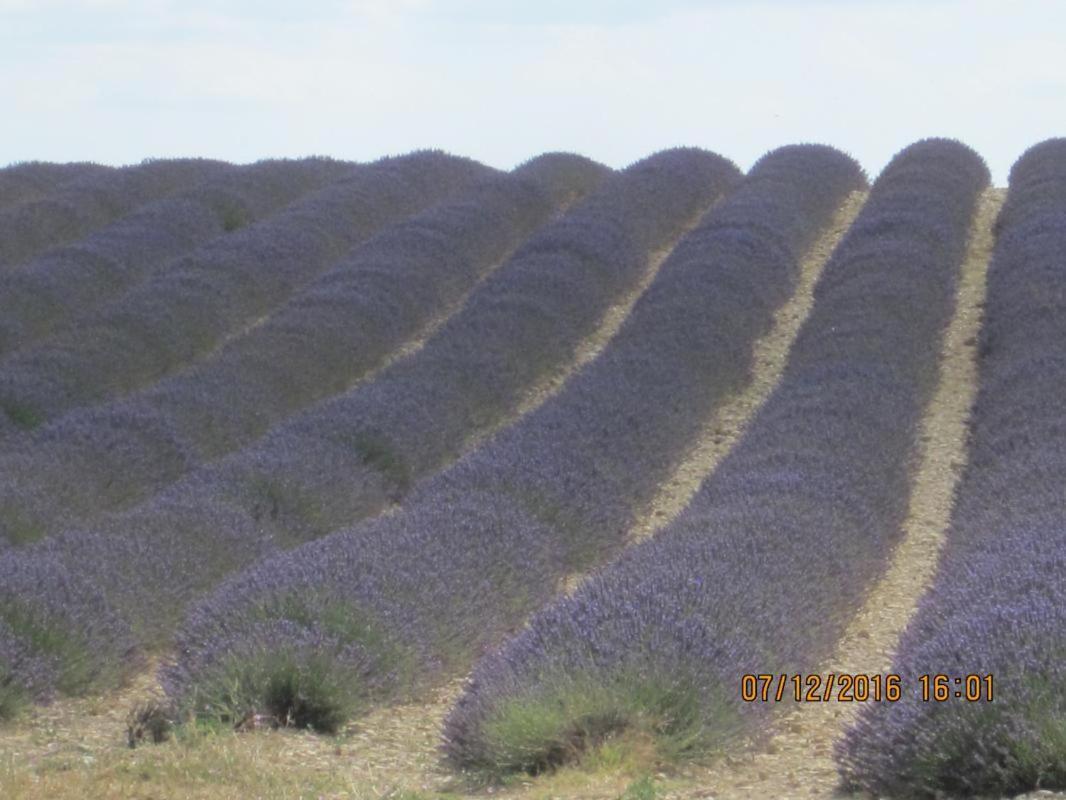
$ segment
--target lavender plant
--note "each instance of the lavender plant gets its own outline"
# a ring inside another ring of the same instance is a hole
[[[980,350],[978,395],[970,423],[970,453],[935,581],[904,634],[891,669],[909,689],[899,703],[866,705],[837,748],[836,757],[846,784],[891,797],[1012,795],[1036,788],[1066,788],[1066,522],[1061,478],[1066,466],[1066,361],[1061,350],[1066,328],[1066,139],[1052,139],[1031,148],[1011,170],[1009,194],[998,221],[998,237],[990,269]],[[993,675],[992,702],[955,699],[953,680],[947,702],[922,701],[919,675]]]
[[[753,339],[768,327],[774,309],[787,297],[795,279],[798,259],[849,191],[863,186],[864,178],[854,161],[828,147],[800,146],[770,153],[754,167],[749,177],[680,242],[607,350],[555,397],[445,471],[419,485],[403,509],[262,562],[230,580],[192,609],[179,636],[179,658],[163,674],[173,701],[200,713],[217,713],[219,695],[208,687],[223,685],[236,667],[224,658],[259,641],[261,620],[315,619],[340,606],[346,618],[361,621],[359,631],[321,649],[304,648],[300,655],[343,675],[333,705],[351,710],[454,673],[521,623],[528,613],[549,600],[562,577],[620,550],[626,527],[717,403],[747,378]],[[386,666],[357,681],[342,647],[356,648],[360,669],[371,652]],[[261,649],[290,653],[285,640],[272,640]],[[659,203],[672,195],[666,182]],[[683,164],[684,153],[666,155]],[[265,680],[252,692],[261,696]]]
[[[45,701],[58,692],[70,695],[81,694],[90,688],[113,686],[138,662],[129,626],[115,614],[96,588],[81,575],[43,548],[32,555],[7,550],[0,558],[0,719],[12,716],[29,700]]]
[[[101,176],[113,170],[111,167],[87,162],[59,163],[37,162],[22,162],[0,169],[0,210],[5,210],[17,205],[41,200],[54,193],[73,182],[91,176]]]
[[[581,194],[602,178],[604,168],[561,155],[545,157],[511,174],[484,179],[459,196],[391,227],[352,252],[278,309],[270,318],[220,349],[214,356],[119,403],[74,413],[24,439],[20,450],[2,461],[21,477],[0,491],[0,519],[12,540],[26,541],[73,524],[82,527],[100,513],[136,503],[203,463],[245,445],[290,414],[357,381],[413,335],[447,304],[459,301],[465,291],[549,217],[565,194]],[[298,456],[297,465],[326,466],[309,452]],[[564,168],[573,179],[561,184],[555,174]],[[343,470],[335,473],[332,484],[350,479]]]
[[[22,204],[0,211],[0,270],[28,260],[45,249],[74,241],[128,213],[135,208],[172,193],[195,185],[232,169],[231,164],[203,159],[148,160],[139,165],[104,171],[89,171],[78,179],[65,184],[61,189],[39,200]]]
[[[47,658],[31,649],[29,645],[20,638],[7,622],[0,620],[0,721],[11,719],[31,702],[44,703],[51,699],[51,693],[57,679]]]
[[[684,512],[654,538],[629,549],[614,563],[593,574],[573,593],[541,611],[500,649],[483,657],[444,727],[446,754],[454,766],[496,773],[547,768],[628,727],[651,734],[665,758],[704,756],[737,736],[758,734],[772,704],[743,704],[739,695],[744,673],[807,673],[827,656],[863,593],[884,567],[906,509],[913,434],[935,383],[940,332],[950,315],[957,272],[978,193],[988,183],[988,172],[978,155],[956,142],[934,140],[915,143],[896,156],[875,182],[865,207],[829,260],[816,288],[814,305],[793,346],[783,378],[734,449],[700,488]]]
[[[0,274],[0,356],[73,324],[93,310],[158,271],[167,271],[174,259],[219,236],[260,219],[302,196],[352,172],[353,164],[316,158],[299,161],[267,161],[226,171],[196,187],[146,205],[70,245],[52,249],[15,269]]]

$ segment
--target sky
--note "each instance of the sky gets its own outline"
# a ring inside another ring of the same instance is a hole
[[[29,160],[135,163],[149,157],[204,156],[237,162],[316,155],[363,161],[423,148],[439,148],[506,169],[548,150],[574,151],[618,168],[668,146],[699,146],[729,157],[744,169],[766,152],[785,143],[821,142],[851,153],[873,177],[895,153],[914,140],[941,135],[963,140],[987,159],[996,184],[1005,184],[1009,167],[1026,148],[1048,137],[1066,134],[1066,3],[1058,0],[531,0],[239,0],[0,0],[0,165]]]

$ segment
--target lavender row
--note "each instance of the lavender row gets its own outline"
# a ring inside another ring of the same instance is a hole
[[[555,397],[416,490],[402,510],[263,562],[233,579],[192,609],[180,636],[180,658],[164,672],[164,681],[175,704],[208,715],[226,715],[245,705],[274,707],[270,686],[283,674],[296,674],[304,698],[296,712],[325,728],[364,705],[459,671],[551,597],[564,576],[615,553],[624,545],[625,532],[713,408],[748,377],[753,342],[794,287],[799,259],[848,192],[864,184],[855,162],[830,148],[788,147],[762,158],[745,181],[680,241],[607,349]]]
[[[352,164],[316,158],[299,161],[266,161],[245,167],[237,167],[178,195],[152,202],[73,244],[49,250],[19,268],[0,274],[0,356],[35,340],[66,327],[157,270],[164,271],[172,260],[212,239],[262,218],[303,195],[352,173]]]
[[[916,143],[897,155],[878,178],[862,211],[828,262],[816,287],[814,305],[794,344],[782,380],[736,445],[678,518],[654,538],[636,547],[533,618],[528,627],[476,666],[469,686],[445,722],[446,751],[455,766],[499,772],[542,769],[626,727],[646,728],[666,758],[708,753],[737,735],[757,732],[771,704],[742,704],[739,691],[743,673],[812,673],[829,653],[865,590],[882,570],[906,512],[913,437],[936,381],[939,336],[950,315],[957,272],[978,195],[989,175],[980,157],[958,143],[934,140]]]
[[[472,161],[431,151],[375,162],[287,207],[284,211],[204,245],[88,317],[67,333],[50,339],[47,345],[9,357],[0,373],[0,407],[32,428],[75,408],[115,398],[152,383],[203,356],[279,304],[351,250],[385,228],[445,198],[474,181],[496,172]]]
[[[0,169],[0,210],[5,210],[20,204],[41,200],[54,193],[73,182],[91,176],[100,176],[112,171],[114,168],[87,162],[77,162],[60,164],[44,162],[22,162]]]
[[[1066,524],[1062,476],[1066,470],[1066,260],[1066,139],[1047,141],[1027,151],[1011,170],[1009,194],[999,220],[999,233],[989,273],[985,324],[981,335],[978,397],[972,414],[969,461],[956,496],[956,505],[936,579],[904,634],[891,671],[901,675],[903,686],[918,687],[918,675],[949,675],[948,702],[923,702],[915,691],[893,705],[869,704],[837,748],[837,759],[846,782],[884,796],[927,797],[1017,794],[1035,788],[1066,788]],[[967,675],[993,676],[991,703],[982,680],[967,688],[963,682]],[[956,693],[980,689],[977,703],[956,698]]]
[[[227,460],[219,469],[203,472],[95,532],[77,532],[50,538],[14,555],[16,559],[39,559],[51,568],[70,571],[94,586],[110,607],[122,610],[142,644],[159,644],[179,620],[182,607],[222,576],[279,547],[273,536],[308,535],[306,524],[319,508],[342,520],[351,498],[375,492],[383,499],[389,495],[378,487],[389,471],[374,450],[347,448],[331,415],[344,414],[357,432],[359,420],[350,418],[343,404],[329,403],[309,412],[300,424],[270,437],[263,445]],[[565,359],[580,335],[624,288],[635,281],[651,250],[669,240],[686,220],[737,181],[737,169],[721,158],[698,152],[663,154],[640,163],[613,178],[580,205],[530,239],[497,274],[503,277],[486,282],[460,315],[468,321],[438,335],[433,341],[465,336],[465,355],[451,364],[471,382],[490,380],[502,385],[514,362],[524,359],[523,346],[555,350]],[[536,159],[527,169],[557,197],[591,177],[588,162],[571,158]],[[117,623],[81,644],[98,665],[122,663],[130,626]],[[309,476],[316,494],[312,503],[285,502],[285,514],[263,513],[263,504],[298,495],[291,490]],[[509,356],[501,348],[495,363],[479,355],[489,323],[515,346]],[[45,608],[53,629],[66,632],[65,614],[25,591],[17,602],[33,609]],[[572,273],[585,278],[562,284],[582,293],[577,308],[558,283]],[[524,315],[517,312],[523,298],[535,295],[540,301]],[[311,435],[317,428],[322,435],[337,436],[328,458],[322,452],[330,442]],[[422,431],[427,439],[440,435],[431,425]],[[537,276],[556,278],[536,287]]]
[[[301,408],[337,392],[369,372],[463,294],[551,215],[565,198],[583,194],[604,177],[605,168],[572,156],[544,156],[510,174],[483,179],[454,198],[389,228],[357,248],[290,299],[261,324],[226,344],[212,357],[117,403],[75,411],[23,440],[19,449],[0,460],[0,470],[18,477],[0,490],[0,526],[9,540],[37,538],[73,525],[82,528],[105,512],[136,504],[203,464],[238,449]]]
[[[28,260],[46,249],[77,240],[93,230],[108,224],[139,206],[218,176],[235,168],[223,162],[200,159],[146,161],[139,165],[101,172],[91,171],[44,198],[0,211],[0,269]]]

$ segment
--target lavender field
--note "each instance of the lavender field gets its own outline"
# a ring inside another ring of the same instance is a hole
[[[904,146],[878,175],[833,146],[791,143],[768,152],[745,172],[725,156],[698,148],[665,149],[617,170],[575,153],[543,153],[507,172],[436,150],[359,163],[317,158],[238,165],[201,159],[157,160],[126,167],[31,162],[0,168],[0,797],[129,795],[136,774],[146,796],[175,797],[162,766],[206,746],[237,777],[242,765],[278,783],[263,796],[720,797],[1009,797],[1066,786],[1066,139],[1045,140],[1019,155],[1005,188],[994,187],[982,156],[958,140],[926,139]],[[303,763],[351,778],[343,787],[295,788]]]

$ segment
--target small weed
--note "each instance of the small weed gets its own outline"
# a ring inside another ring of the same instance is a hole
[[[29,406],[18,403],[7,403],[2,406],[2,410],[15,426],[24,430],[34,430],[45,422],[44,416]]]
[[[646,775],[632,782],[621,796],[619,800],[655,800],[657,792],[653,779],[650,775]]]
[[[235,206],[226,206],[221,213],[221,219],[223,228],[225,232],[229,233],[239,229],[247,224],[247,219],[243,210]]]
[[[18,716],[28,705],[30,699],[24,689],[14,682],[13,676],[0,673],[0,722],[11,720]]]
[[[137,705],[130,711],[127,721],[128,746],[134,749],[138,744],[150,741],[155,744],[159,744],[169,739],[173,725],[169,709],[157,700],[148,700]]]
[[[22,509],[8,507],[0,510],[0,517],[3,521],[0,530],[9,543],[15,545],[25,545],[37,541],[45,536],[46,530],[40,522],[33,519]]]

